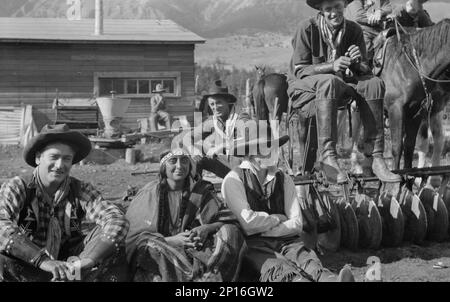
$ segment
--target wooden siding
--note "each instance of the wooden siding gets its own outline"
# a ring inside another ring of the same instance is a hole
[[[193,118],[194,82],[194,45],[142,45],[52,44],[24,43],[0,43],[0,106],[19,106],[28,104],[33,105],[35,118],[38,129],[47,123],[53,123],[55,114],[52,105],[58,89],[59,98],[91,98],[94,90],[94,74],[105,72],[179,72],[181,81],[180,96],[168,99],[168,110],[171,115],[187,115],[189,120]],[[150,111],[149,98],[133,98],[124,121],[125,126],[133,129],[137,128],[137,119],[148,117]]]

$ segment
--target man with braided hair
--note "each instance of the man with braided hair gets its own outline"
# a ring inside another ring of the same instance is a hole
[[[181,282],[206,280],[213,281],[236,281],[239,273],[241,260],[244,254],[246,245],[243,237],[230,211],[226,210],[215,192],[212,184],[194,177],[195,167],[189,153],[180,148],[162,154],[160,164],[160,178],[144,187],[132,201],[126,216],[130,222],[130,229],[126,241],[127,257],[131,266],[131,273],[134,277],[134,281],[150,281]]]

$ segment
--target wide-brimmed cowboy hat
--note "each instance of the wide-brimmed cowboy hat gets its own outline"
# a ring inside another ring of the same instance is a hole
[[[162,84],[157,84],[155,88],[152,92],[153,93],[157,93],[166,92],[166,90],[163,86]]]
[[[272,138],[274,137],[268,139],[260,138],[255,139],[246,141],[244,140],[235,140],[231,145],[229,149],[229,154],[233,156],[239,157],[252,156],[259,156],[262,152],[261,148],[270,148],[277,145],[281,147],[289,141],[289,136],[285,135],[277,138]]]
[[[311,7],[317,10],[320,10],[320,7],[323,2],[327,0],[306,0],[306,3]],[[347,3],[348,4],[352,2],[354,0],[345,0]]]
[[[228,87],[224,86],[222,86],[222,82],[221,80],[217,80],[210,86],[208,92],[202,96],[202,98],[199,105],[199,111],[204,112],[206,113],[207,107],[207,101],[209,97],[213,97],[214,96],[226,102],[230,105],[235,105],[236,101],[237,103],[237,98],[233,95],[229,93],[229,91]],[[207,111],[211,114],[209,110]]]
[[[226,152],[230,155],[237,157],[255,156],[266,155],[261,151],[266,150],[278,145],[280,147],[287,143],[289,140],[289,135],[281,136],[274,136],[269,124],[265,121],[247,120],[243,118],[244,124],[244,129],[236,129],[239,137],[231,141],[227,141],[219,146],[215,146],[216,152]],[[251,122],[256,123],[256,127],[252,127]],[[251,131],[254,133],[247,133]]]
[[[73,164],[76,164],[89,155],[92,148],[90,140],[78,131],[73,131],[65,124],[58,125],[45,125],[39,134],[31,139],[24,149],[23,156],[26,163],[33,167],[37,167],[35,160],[37,151],[39,152],[48,145],[52,143],[66,143],[76,148],[76,153],[73,159]]]

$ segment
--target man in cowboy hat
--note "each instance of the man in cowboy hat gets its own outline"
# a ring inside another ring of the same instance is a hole
[[[157,124],[162,120],[165,124],[166,131],[171,129],[170,120],[170,115],[165,111],[166,109],[165,104],[164,95],[163,95],[166,91],[162,84],[157,84],[154,91],[153,89],[152,93],[156,94],[150,100],[151,109],[151,113],[149,118],[151,131],[154,132],[158,130]]]
[[[221,147],[225,142],[234,138],[236,122],[241,119],[245,119],[247,115],[243,114],[238,115],[234,112],[237,100],[235,96],[229,93],[228,87],[223,86],[222,81],[217,80],[210,88],[207,94],[203,96],[199,107],[199,111],[206,116],[202,123],[196,127],[183,138],[184,147],[191,152],[194,150],[196,154],[192,154],[197,164],[197,169],[200,174],[203,169],[211,172],[222,178],[231,170],[223,158],[217,158],[218,153],[215,147]],[[175,140],[175,144],[181,143]]]
[[[65,125],[47,126],[25,146],[23,155],[26,163],[35,169],[32,175],[13,178],[3,184],[0,190],[0,279],[8,281],[64,281],[83,280],[120,281],[126,276],[126,264],[123,251],[123,244],[129,225],[120,209],[103,199],[98,191],[90,184],[70,176],[72,165],[79,162],[89,154],[91,149],[91,142],[79,132],[72,131]],[[82,224],[88,221],[97,224],[87,236],[82,228]]]
[[[317,123],[319,149],[323,165],[334,167],[337,172],[337,183],[345,183],[348,177],[338,164],[336,152],[337,126],[337,110],[348,105],[349,99],[356,100],[364,127],[365,157],[365,174],[375,174],[382,182],[395,182],[400,181],[400,177],[390,172],[384,160],[384,139],[383,102],[385,91],[385,87],[382,80],[373,76],[366,62],[366,52],[363,33],[359,25],[344,18],[344,11],[347,4],[347,0],[307,0],[307,4],[319,11],[318,15],[302,22],[299,26],[293,40],[294,51],[291,61],[291,69],[289,81],[289,93],[292,99],[293,109],[298,111],[302,116],[310,117],[315,115]]]
[[[345,17],[349,20],[356,22],[360,25],[363,30],[364,39],[366,47],[368,61],[370,65],[374,55],[374,40],[381,31],[385,29],[383,24],[387,17],[392,11],[392,7],[389,0],[353,0],[348,6],[345,13]]]
[[[323,268],[321,263],[313,249],[315,245],[308,242],[306,230],[311,230],[314,226],[308,225],[302,216],[301,204],[292,178],[277,168],[279,148],[289,140],[288,136],[278,137],[268,134],[267,127],[261,124],[256,126],[257,139],[250,139],[251,134],[245,135],[244,139],[237,140],[230,148],[230,153],[236,156],[243,156],[243,160],[240,166],[232,170],[224,179],[222,185],[222,193],[227,206],[237,218],[246,237],[248,251],[245,262],[249,270],[259,275],[260,281],[272,281],[285,282],[305,280],[310,281],[352,281],[353,277],[349,269],[345,268],[337,279],[335,275]]]

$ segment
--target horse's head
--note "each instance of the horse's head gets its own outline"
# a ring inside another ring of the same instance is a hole
[[[255,65],[256,72],[257,78],[257,79],[261,79],[265,74],[265,69],[267,69],[263,66],[259,66]]]

